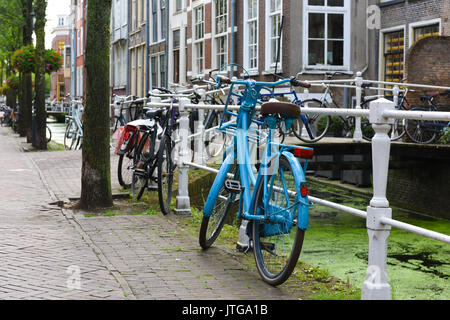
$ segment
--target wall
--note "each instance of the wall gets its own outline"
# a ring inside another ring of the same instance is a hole
[[[440,86],[450,86],[450,36],[442,36],[440,37],[430,37],[417,41],[410,49],[406,58],[406,71],[407,81],[410,83],[416,83]],[[418,105],[424,104],[420,100],[420,96],[422,96],[424,91],[420,90],[416,93],[410,93],[408,97],[409,104]],[[435,100],[436,102],[441,103],[450,104],[450,100],[448,96],[443,98],[442,96]]]

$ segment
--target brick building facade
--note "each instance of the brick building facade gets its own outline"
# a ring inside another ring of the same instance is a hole
[[[386,0],[378,2],[381,10],[381,29],[379,35],[379,57],[378,61],[379,69],[379,79],[391,82],[401,82],[406,76],[405,71],[406,57],[409,51],[417,41],[430,36],[450,36],[450,1],[446,0]],[[414,79],[422,83],[420,79]],[[410,78],[406,81],[412,82]]]
[[[70,35],[69,18],[68,16],[59,16],[57,21],[57,26],[52,30],[52,34],[54,37],[52,41],[52,49],[60,53],[63,58],[63,64],[60,70],[51,74],[51,82],[50,99],[56,99],[58,103],[65,98],[70,92],[70,77],[71,55]]]

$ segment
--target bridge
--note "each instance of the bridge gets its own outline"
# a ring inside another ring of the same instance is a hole
[[[46,108],[47,110],[47,115],[48,117],[52,116],[52,117],[56,118],[57,122],[59,122],[61,123],[65,121],[65,116],[70,113],[69,112],[70,107],[69,106],[57,105],[53,105],[47,104]]]

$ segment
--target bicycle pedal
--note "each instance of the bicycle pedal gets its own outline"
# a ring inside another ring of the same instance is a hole
[[[231,193],[238,194],[240,194],[242,190],[241,186],[240,181],[236,180],[226,180],[224,184],[225,190],[226,190]]]
[[[146,173],[147,173],[145,169],[138,168],[134,168],[134,172],[139,175],[146,175]]]

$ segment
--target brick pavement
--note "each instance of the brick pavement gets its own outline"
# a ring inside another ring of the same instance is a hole
[[[54,201],[42,181],[32,162],[26,154],[20,151],[19,145],[23,140],[11,135],[10,129],[1,127],[0,134],[0,299],[125,299],[124,291],[105,265],[101,262],[90,246],[84,241],[79,232],[71,226],[58,207],[52,204]],[[70,266],[75,266],[75,271],[80,270],[79,276],[70,272]],[[78,290],[77,282],[78,278],[82,281]]]
[[[196,239],[177,226],[176,221],[180,217],[172,216],[168,218],[161,215],[138,216],[126,215],[87,218],[65,209],[61,211],[54,208],[53,214],[46,217],[47,223],[52,226],[51,237],[45,237],[45,230],[35,241],[46,241],[62,239],[52,247],[36,251],[36,258],[45,253],[54,259],[64,258],[68,265],[79,263],[82,274],[81,286],[85,291],[74,291],[72,296],[56,295],[60,298],[88,299],[93,298],[106,299],[125,298],[132,299],[193,299],[197,300],[206,299],[298,299],[279,288],[274,288],[261,281],[257,273],[250,271],[236,259],[236,252],[227,252],[218,248],[212,248],[205,252],[201,250]],[[64,200],[79,195],[80,181],[81,153],[77,151],[65,152],[56,152],[28,153],[27,156],[35,166],[34,178],[40,177],[39,192],[44,194],[46,189],[53,200]],[[19,226],[20,219],[13,227],[0,224],[13,238],[19,236],[16,230],[27,229]],[[118,187],[116,169],[117,157],[112,157],[112,178],[113,190]],[[73,262],[69,259],[76,250],[82,251],[80,261]],[[3,233],[0,237],[0,257],[9,247],[3,245]],[[26,246],[33,241],[26,236],[21,236],[24,240],[22,247],[26,250]],[[0,298],[3,298],[1,290],[10,289],[9,281],[4,286],[0,285]],[[54,232],[59,227],[67,231],[64,236]],[[71,246],[70,237],[83,238],[85,242],[73,241]],[[39,270],[39,261],[46,261],[38,258],[34,269]],[[6,266],[20,267],[11,260]],[[0,274],[3,274],[2,266],[0,262]],[[97,264],[106,267],[96,269]],[[98,292],[91,292],[98,286]],[[21,260],[19,254],[15,261]],[[3,144],[4,134],[0,138]],[[27,166],[28,170],[32,170],[32,166]],[[93,256],[92,260],[85,258]]]

